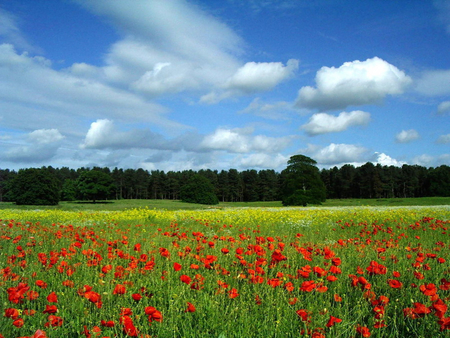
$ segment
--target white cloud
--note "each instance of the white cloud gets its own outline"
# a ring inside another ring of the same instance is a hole
[[[437,110],[438,114],[446,114],[450,113],[450,101],[444,101],[438,105],[438,109]]]
[[[116,27],[122,30],[124,37],[113,45],[106,57],[106,65],[103,69],[105,77],[110,82],[128,86],[138,92],[143,93],[151,97],[191,90],[210,90],[210,88],[222,83],[234,73],[242,64],[236,57],[242,53],[243,40],[226,25],[194,5],[182,0],[150,1],[109,1],[105,0],[91,1],[82,0],[77,1],[88,9],[107,18]]]
[[[272,155],[260,153],[256,154],[251,154],[247,156],[238,159],[234,161],[238,167],[249,168],[279,168],[285,166],[289,158],[289,157],[281,155],[283,154]]]
[[[332,143],[326,147],[320,149],[315,151],[311,156],[314,159],[321,165],[337,165],[349,163],[360,163],[366,161],[368,157],[368,151],[365,147],[349,144],[336,144]]]
[[[232,76],[228,78],[222,86],[223,91],[214,91],[201,97],[200,102],[212,104],[235,95],[242,95],[260,92],[267,91],[272,89],[281,82],[292,76],[294,72],[298,67],[298,60],[290,59],[285,67],[281,62],[263,62],[259,63],[253,62],[249,62],[237,70]]]
[[[28,135],[28,139],[33,143],[42,144],[48,144],[60,141],[65,137],[56,129],[39,129],[41,130],[36,130],[32,132]]]
[[[396,134],[396,138],[395,138],[397,143],[408,143],[416,140],[420,138],[420,137],[419,133],[415,130],[413,129],[409,129],[411,130],[403,130],[400,132]]]
[[[107,119],[100,119],[91,124],[90,128],[87,133],[84,142],[84,143],[79,146],[84,149],[126,149],[137,148],[160,149],[167,149],[168,143],[162,136],[147,129],[137,129],[124,132],[117,130],[112,121]]]
[[[450,134],[445,134],[447,135],[443,135],[439,136],[439,137],[436,142],[440,144],[446,144],[450,143]]]
[[[18,48],[32,52],[39,52],[40,49],[31,45],[26,38],[22,33],[19,27],[19,19],[14,15],[0,8],[0,37],[2,37],[5,42],[12,43]]]
[[[64,137],[57,129],[42,129],[40,130],[36,130],[26,135],[24,145],[14,146],[10,147],[2,156],[4,160],[16,163],[41,163],[49,160],[55,157]]]
[[[371,104],[379,102],[387,95],[397,95],[403,93],[406,88],[412,81],[410,77],[405,75],[405,73],[387,62],[377,57],[363,61],[359,61],[347,62],[338,68],[330,67],[323,67],[316,73],[316,88],[308,86],[300,88],[296,104],[300,108],[320,109],[321,111],[346,108],[347,106],[358,105]]]
[[[437,96],[450,94],[450,70],[435,70],[424,72],[422,76],[417,81],[415,89],[420,93],[425,95],[432,96]]]
[[[255,136],[251,135],[253,131],[252,129],[239,128],[235,129],[218,128],[215,132],[209,135],[205,136],[203,140],[200,144],[200,148],[205,149],[222,150],[233,153],[248,153],[254,151],[258,152],[275,153],[285,149],[291,143],[291,137],[287,137],[275,138],[262,135],[257,135]]]
[[[0,90],[1,94],[0,111],[6,111],[10,113],[3,116],[2,125],[18,129],[37,128],[45,129],[49,125],[53,125],[66,134],[68,133],[77,134],[80,129],[80,117],[90,118],[94,115],[100,118],[113,118],[121,121],[126,120],[131,121],[152,122],[161,126],[180,128],[180,125],[164,118],[163,113],[167,111],[164,107],[147,101],[141,97],[127,91],[114,88],[99,81],[79,77],[65,71],[58,71],[51,68],[51,62],[41,57],[32,57],[25,53],[19,54],[15,51],[13,46],[8,44],[0,44]]]
[[[375,163],[377,163],[383,166],[393,166],[400,167],[405,164],[408,164],[405,162],[396,160],[389,156],[383,153],[379,153],[377,152],[375,153],[376,157]]]
[[[421,166],[429,167],[433,166],[435,162],[435,158],[432,156],[425,154],[418,156],[413,159],[412,162],[414,164]]]
[[[370,121],[370,113],[362,111],[354,111],[350,112],[341,112],[338,116],[334,116],[326,113],[319,113],[315,114],[310,118],[308,123],[302,126],[301,129],[305,130],[308,135],[313,136],[326,133],[336,132],[340,132],[345,130],[353,126],[362,126],[367,125]]]
[[[267,103],[261,102],[261,99],[257,96],[247,107],[237,113],[246,114],[251,114],[272,120],[287,120],[286,112],[294,110],[291,103],[285,101],[281,101],[273,103]]]

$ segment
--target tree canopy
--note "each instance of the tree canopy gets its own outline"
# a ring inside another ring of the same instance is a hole
[[[11,188],[10,195],[12,200],[19,205],[56,205],[59,203],[60,197],[59,183],[55,175],[49,170],[45,168],[38,169],[36,168],[30,168],[28,169],[20,169],[16,177],[11,182]]]
[[[282,200],[283,205],[301,205],[306,206],[308,203],[313,204],[319,204],[325,201],[326,197],[326,189],[324,184],[321,179],[319,170],[316,165],[316,161],[304,155],[293,155],[288,161],[288,167],[281,172],[283,184],[281,188]]]
[[[101,200],[108,199],[114,191],[115,186],[112,177],[108,174],[102,171],[98,170],[83,171],[77,181],[77,189],[79,193],[81,198],[87,200],[91,200],[95,203],[96,201]]]
[[[196,203],[203,204],[214,205],[219,203],[215,190],[214,185],[205,177],[196,173],[195,175],[191,177],[187,183],[183,186],[181,190],[180,197],[183,202]]]

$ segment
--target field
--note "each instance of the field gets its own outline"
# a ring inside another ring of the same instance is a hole
[[[0,334],[4,337],[221,337],[450,337],[450,315],[448,308],[450,297],[450,206],[354,206],[294,208],[267,207],[263,208],[219,206],[200,210],[176,207],[169,209],[119,207],[109,203],[76,207],[19,210],[4,204],[0,214],[0,301],[3,311],[0,321]]]

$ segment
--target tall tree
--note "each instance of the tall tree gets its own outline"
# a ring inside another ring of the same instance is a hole
[[[199,174],[195,174],[181,189],[180,197],[183,202],[195,203],[204,204],[214,205],[219,203],[218,199],[215,193],[215,189],[212,183],[205,177]]]
[[[114,182],[110,174],[106,173],[105,171],[95,170],[83,171],[77,181],[77,189],[82,200],[91,200],[95,203],[96,201],[110,198],[114,192],[115,187]]]
[[[59,203],[60,199],[60,183],[55,174],[54,171],[43,167],[40,169],[36,168],[24,169],[19,170],[18,174],[11,183],[11,196],[13,201],[20,205],[55,205]]]
[[[309,203],[314,204],[319,204],[326,200],[326,188],[320,177],[319,169],[316,167],[317,162],[309,157],[302,155],[294,155],[289,159],[287,168],[281,172],[283,179],[281,191],[282,195],[282,201],[283,205],[305,205]]]

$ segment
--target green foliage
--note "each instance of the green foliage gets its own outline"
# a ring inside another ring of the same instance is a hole
[[[36,168],[32,168],[28,169],[21,169],[11,183],[10,199],[18,205],[57,205],[60,200],[60,192],[59,183],[55,175],[45,168],[38,169]]]
[[[70,179],[66,179],[63,184],[61,194],[61,200],[64,201],[72,201],[76,200],[77,192],[77,182],[74,180]]]
[[[320,204],[326,200],[326,188],[320,176],[319,170],[316,166],[317,162],[309,157],[302,155],[295,155],[290,158],[287,168],[281,173],[282,177],[282,183],[281,192],[283,205],[298,205],[305,206],[308,204]]]
[[[214,205],[219,203],[218,199],[214,191],[215,189],[211,182],[205,177],[196,173],[195,175],[190,178],[186,185],[183,186],[181,190],[180,197],[183,202],[195,203],[202,204]]]
[[[97,170],[83,171],[77,181],[77,190],[79,195],[81,199],[86,200],[92,200],[94,203],[98,200],[102,200],[110,198],[114,191],[115,187],[112,177],[108,174],[104,172]]]

